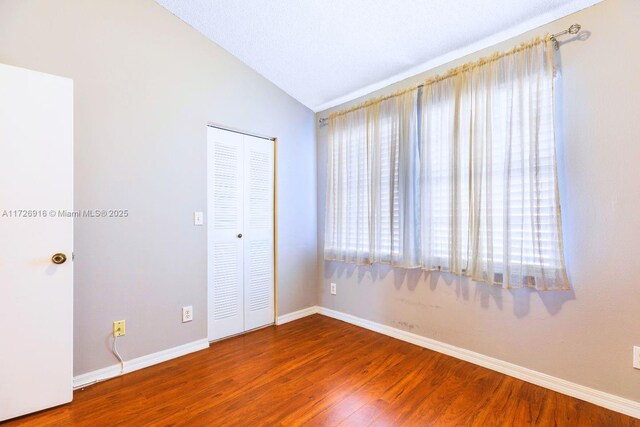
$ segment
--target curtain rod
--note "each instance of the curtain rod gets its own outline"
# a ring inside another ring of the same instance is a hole
[[[557,38],[566,34],[570,34],[574,35],[578,33],[581,28],[581,24],[573,24],[567,29],[563,31],[550,35],[549,38],[553,44],[555,50],[559,50],[559,43]],[[322,127],[328,124],[329,117],[325,117],[318,120],[319,126]],[[424,84],[420,84],[414,88],[419,88],[424,87]]]

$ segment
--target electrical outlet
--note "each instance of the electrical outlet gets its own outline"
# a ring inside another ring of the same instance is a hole
[[[182,307],[182,321],[183,323],[190,322],[193,320],[193,310],[192,306],[184,306],[186,307]]]
[[[336,295],[337,293],[337,287],[336,283],[331,283],[330,286],[330,292],[332,295]]]
[[[640,346],[634,346],[633,349],[633,367],[637,369],[640,369]]]
[[[120,320],[118,321],[114,321],[113,324],[113,336],[116,337],[125,335],[126,330],[125,329],[125,320]]]

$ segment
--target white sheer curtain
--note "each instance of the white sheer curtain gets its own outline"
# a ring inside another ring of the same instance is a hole
[[[325,240],[325,259],[359,263],[372,263],[370,235],[373,221],[370,209],[371,202],[369,148],[367,138],[367,109],[360,109],[350,114],[341,115],[330,120],[327,171],[327,188]]]
[[[419,198],[417,182],[419,178],[419,144],[417,98],[417,91],[410,91],[402,95],[393,97],[374,104],[368,108],[362,108],[333,117],[329,122],[329,141],[327,177],[327,202],[325,236],[325,259],[365,264],[380,262],[408,268],[420,266],[419,248],[420,242]]]
[[[325,258],[335,260],[363,263],[384,262],[407,268],[419,267],[470,276],[475,280],[508,287],[534,287],[541,290],[569,288],[564,264],[554,135],[553,51],[549,38],[533,40],[509,52],[463,66],[418,88],[330,117]]]

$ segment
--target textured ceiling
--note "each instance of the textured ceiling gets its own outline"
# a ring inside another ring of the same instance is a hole
[[[349,100],[419,72],[513,36],[596,3],[601,0],[188,0],[155,0],[160,4],[314,111],[319,111]]]

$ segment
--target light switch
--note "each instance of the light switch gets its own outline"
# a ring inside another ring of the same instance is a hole
[[[203,212],[199,211],[195,211],[197,212],[194,212],[194,225],[199,226],[203,225],[204,223],[204,217]]]

